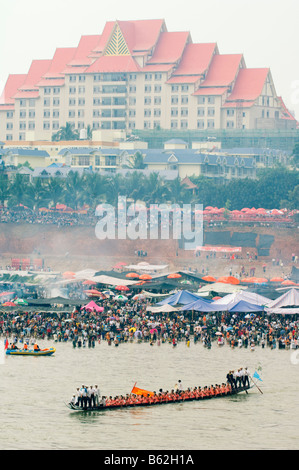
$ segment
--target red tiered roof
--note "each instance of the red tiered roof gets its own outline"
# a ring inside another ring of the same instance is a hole
[[[266,80],[269,72],[269,68],[263,68],[259,69],[255,68],[245,68],[240,70],[235,83],[233,90],[231,94],[227,99],[227,101],[235,101],[239,100],[252,101],[256,100],[261,94]]]
[[[140,68],[136,62],[132,57],[128,55],[122,56],[110,56],[100,56],[90,67],[86,69],[85,73],[106,73],[129,72],[136,72],[140,71]]]
[[[227,54],[223,55],[219,54],[214,55],[210,66],[205,81],[200,85],[203,87],[221,87],[228,86],[234,81],[240,67],[241,67],[243,59],[243,54]]]
[[[153,55],[151,59],[148,62],[148,64],[171,63],[175,63],[181,59],[184,49],[190,36],[188,32],[163,32],[161,34]]]
[[[27,75],[25,74],[10,74],[7,79],[5,87],[2,94],[0,98],[0,105],[12,105],[14,104],[14,99],[12,98],[16,93],[19,87],[23,84],[26,79]],[[1,109],[5,109],[2,106],[1,107]]]
[[[212,43],[200,44],[189,43],[186,47],[181,61],[179,65],[174,74],[175,76],[180,75],[201,75],[207,70],[215,52],[217,51],[217,43]]]

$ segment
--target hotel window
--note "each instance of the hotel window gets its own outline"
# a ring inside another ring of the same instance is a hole
[[[9,119],[13,118],[13,111],[9,111],[6,113],[6,117]]]
[[[29,118],[34,118],[35,116],[35,111],[33,110],[29,110],[29,114],[28,112]]]
[[[135,122],[133,121],[129,121],[129,129],[135,129]]]
[[[22,121],[20,121],[19,124],[19,129],[25,130],[26,128],[26,122]]]
[[[46,99],[44,99],[44,106],[48,107],[49,105],[50,107],[50,99],[48,98]]]
[[[78,125],[78,129],[84,129],[85,127],[85,123],[84,122],[80,122],[79,120]]]
[[[93,110],[93,117],[100,117],[100,110]]]
[[[184,129],[188,128],[188,121],[186,120],[182,120],[181,123],[181,128]]]
[[[20,107],[22,107],[26,106],[26,100],[21,99],[20,102]]]
[[[178,116],[178,108],[171,108],[171,116]]]
[[[149,117],[151,116],[151,109],[145,109],[144,112],[144,116]]]
[[[171,88],[171,92],[178,92],[179,88],[178,85],[172,85]]]
[[[151,128],[151,124],[150,121],[144,121],[144,129],[148,129]]]
[[[53,110],[53,118],[58,118],[59,116],[59,110]]]
[[[152,74],[150,73],[146,73],[145,76],[145,80],[148,80],[146,81],[151,80],[152,80]]]
[[[26,118],[26,111],[22,111],[21,109],[19,117],[22,118]]]
[[[136,104],[136,98],[134,97],[130,97],[129,100],[129,105],[131,105],[131,106]]]
[[[70,98],[69,101],[69,106],[75,106],[76,104],[76,99],[72,98]]]
[[[77,75],[70,75],[69,78],[70,83],[71,82],[75,82],[77,77],[75,76]]]
[[[160,105],[161,103],[161,97],[159,96],[155,97],[154,98],[154,104],[156,105]]]
[[[151,93],[151,85],[145,85],[144,90],[145,93]]]
[[[29,107],[35,107],[35,100],[33,99],[29,99]]]
[[[188,108],[181,108],[181,116],[186,116],[184,117],[188,116]]]
[[[44,90],[44,94],[51,94],[51,88],[47,87],[45,87]]]
[[[43,125],[43,129],[45,130],[49,130],[50,128],[50,122],[46,121],[48,122],[44,122]]]
[[[178,126],[178,122],[177,121],[173,121],[172,119],[171,123],[171,127],[172,129],[176,129]]]
[[[173,96],[171,99],[171,104],[178,104],[178,96]]]
[[[78,101],[78,106],[85,106],[85,98],[79,98]]]
[[[43,117],[45,118],[49,118],[50,116],[50,110],[44,110]]]
[[[79,75],[79,81],[81,82],[85,82],[85,78],[86,79],[85,75]]]
[[[215,97],[213,96],[209,96],[208,99],[208,103],[210,104],[214,104],[215,102]]]
[[[189,86],[187,85],[182,85],[181,87],[181,91],[184,92],[188,91],[189,90]]]
[[[210,107],[208,109],[207,115],[208,113],[208,116],[214,116],[215,114],[215,109]]]
[[[134,85],[135,86],[130,86],[129,89],[130,94],[131,93],[135,93],[136,91],[136,86]]]
[[[197,109],[197,115],[200,116],[204,116],[205,114],[205,108],[201,107]]]
[[[129,116],[131,117],[135,117],[136,116],[136,112],[135,109],[130,109],[129,112]]]
[[[97,106],[101,105],[101,100],[98,98],[94,98],[93,101],[93,105],[96,106],[97,104]]]
[[[227,109],[227,116],[234,116],[234,109]]]
[[[69,93],[71,94],[75,94],[76,92],[76,87],[69,87]]]
[[[100,126],[99,122],[93,122],[93,126],[92,124],[93,129],[99,129],[100,127]],[[98,158],[100,157],[96,157],[96,161]],[[97,163],[96,164],[97,166]]]
[[[204,127],[204,121],[205,120],[201,119],[197,121],[197,128],[199,129],[203,129]]]
[[[155,85],[154,90],[155,93],[160,93],[162,89],[161,85]]]
[[[13,137],[13,135],[11,134],[7,134],[6,137],[7,142],[8,141],[12,141]]]
[[[154,121],[153,123],[153,127],[156,128],[160,128],[160,121]]]
[[[57,94],[56,95],[60,93],[60,88],[58,87],[54,87],[53,90],[53,94]]]
[[[162,78],[162,74],[160,73],[155,73],[155,80],[161,80]]]
[[[78,117],[84,117],[84,113],[85,115],[84,111],[85,110],[78,110]]]
[[[161,109],[157,108],[155,108],[154,111],[154,116],[159,117],[161,116]]]
[[[13,128],[13,123],[12,122],[8,122],[6,125],[6,129],[8,130],[12,130]]]
[[[100,74],[97,74],[93,76],[93,80],[96,82],[98,82],[102,79],[101,78]]]
[[[72,117],[71,118],[75,117],[75,111],[74,110],[70,110],[68,114],[68,117]]]
[[[145,97],[144,100],[144,104],[148,104],[147,105],[151,104],[151,98],[149,97]]]
[[[187,95],[183,95],[181,98],[181,104],[188,104],[188,96]]]
[[[57,121],[53,121],[52,126],[53,130],[55,130],[59,129],[59,122]]]
[[[25,139],[25,133],[20,133],[19,135],[19,139],[20,141],[24,141]]]
[[[93,89],[93,93],[96,94],[101,93],[101,87],[99,86],[94,86]]]
[[[130,80],[135,81],[137,78],[137,74],[130,74],[129,77]]]
[[[198,96],[198,101],[197,99],[198,103],[199,104],[204,104],[205,102],[205,97],[203,96]]]
[[[233,128],[234,126],[234,121],[227,121],[227,125],[226,123],[227,128]]]
[[[84,86],[80,86],[78,89],[78,93],[80,94],[84,94],[85,92],[85,87]]]
[[[207,123],[207,127],[210,128],[214,128],[215,127],[215,123],[214,120],[208,120]]]
[[[60,106],[60,99],[58,98],[54,98],[53,101],[53,106]]]
[[[29,122],[28,126],[29,130],[34,130],[35,128],[35,122],[33,121],[29,121]]]

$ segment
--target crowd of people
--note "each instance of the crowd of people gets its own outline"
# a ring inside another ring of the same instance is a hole
[[[114,397],[100,396],[100,391],[97,385],[88,387],[83,384],[81,388],[77,388],[76,392],[72,397],[70,403],[73,407],[77,407],[85,409],[92,409],[98,407],[123,407],[143,405],[149,405],[173,402],[190,401],[221,396],[226,396],[239,391],[246,390],[250,387],[250,378],[248,369],[239,368],[237,372],[229,371],[226,377],[226,381],[221,384],[217,384],[203,387],[200,386],[183,390],[181,380],[179,380],[177,385],[170,391],[161,389],[157,392],[151,392],[144,390],[135,393],[133,387],[132,392],[125,395],[118,395]]]
[[[160,346],[163,342],[175,347],[182,343],[189,347],[193,344],[200,344],[209,349],[213,346],[221,347],[226,346],[232,348],[247,348],[254,351],[256,347],[276,349],[297,349],[299,345],[299,323],[294,316],[270,315],[263,314],[250,316],[239,313],[222,312],[210,314],[197,314],[193,316],[191,312],[158,313],[154,314],[146,310],[146,301],[129,301],[122,305],[114,301],[105,300],[101,303],[104,307],[104,312],[99,314],[75,308],[73,312],[25,312],[16,314],[12,312],[0,312],[0,337],[7,338],[14,344],[22,343],[33,344],[40,340],[48,340],[57,343],[63,342],[72,344],[73,348],[95,347],[103,342],[110,346],[120,346],[125,343],[147,343],[151,346]]]

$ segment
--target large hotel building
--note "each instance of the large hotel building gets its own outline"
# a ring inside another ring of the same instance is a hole
[[[6,141],[22,141],[51,140],[53,134],[68,122],[73,124],[75,129],[82,130],[90,126],[95,136],[101,137],[105,132],[120,131],[131,133],[135,130],[160,129],[170,130],[239,129],[296,129],[296,121],[277,94],[269,68],[247,68],[243,54],[221,54],[216,43],[193,43],[190,32],[168,32],[165,21],[161,20],[115,21],[107,22],[101,35],[88,35],[82,36],[77,47],[67,48],[57,48],[52,59],[44,60],[33,60],[27,74],[10,74],[0,99],[0,139]]]

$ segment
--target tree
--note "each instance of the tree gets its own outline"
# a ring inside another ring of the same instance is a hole
[[[75,129],[74,128],[74,124],[69,122],[67,122],[65,126],[60,127],[60,128],[57,133],[53,134],[52,137],[52,141],[62,141],[67,140],[65,141],[74,140],[78,140],[79,138],[79,131]]]
[[[144,161],[142,153],[139,151],[137,151],[126,165],[123,165],[123,168],[136,169],[143,169],[147,166],[144,163]]]
[[[64,201],[65,191],[64,183],[63,182],[60,178],[56,177],[57,178],[51,178],[48,182],[46,187],[46,191],[48,194],[48,199],[50,203],[55,208],[58,203],[62,203]]]
[[[0,173],[0,203],[3,205],[5,205],[5,203],[8,199],[10,195],[10,186],[8,178],[4,174]]]

